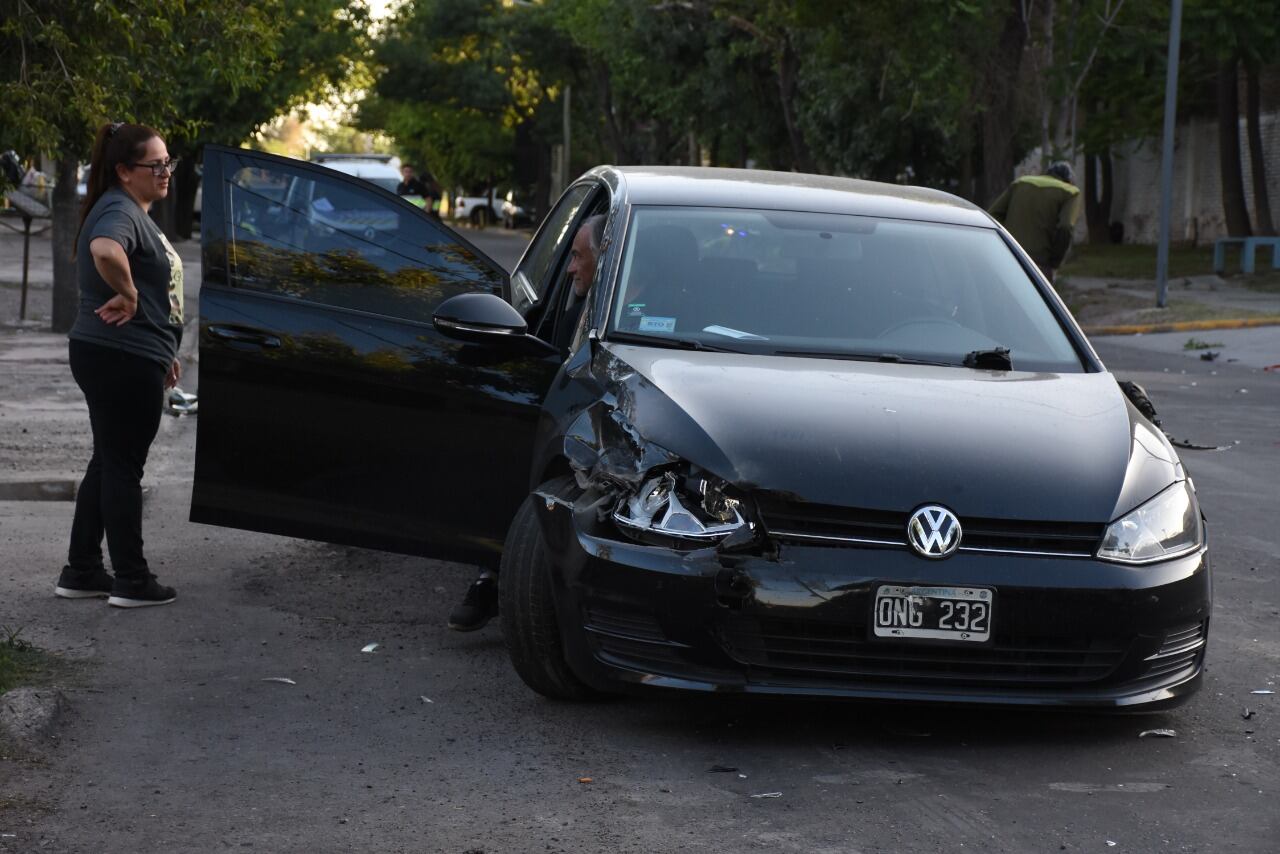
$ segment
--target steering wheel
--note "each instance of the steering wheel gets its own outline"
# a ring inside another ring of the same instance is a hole
[[[934,316],[925,316],[909,317],[899,321],[880,331],[876,337],[885,337],[901,329],[911,326],[923,326],[932,325],[961,328],[966,328],[954,319],[949,317],[933,315]]]

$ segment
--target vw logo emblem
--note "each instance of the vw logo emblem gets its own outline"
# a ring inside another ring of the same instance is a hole
[[[927,505],[915,511],[910,518],[907,528],[908,540],[917,553],[927,558],[944,558],[950,556],[959,546],[962,535],[961,525],[955,515],[948,509],[939,505]]]

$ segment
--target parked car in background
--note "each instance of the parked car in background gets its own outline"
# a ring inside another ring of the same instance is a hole
[[[501,205],[501,220],[505,228],[510,229],[527,226],[536,226],[540,220],[535,201],[532,191],[526,191],[508,190]]]
[[[338,153],[319,153],[312,155],[311,161],[335,170],[361,179],[394,193],[401,180],[400,172],[393,164],[393,155]]]
[[[452,195],[449,204],[449,218],[456,221],[467,222],[477,227],[484,227],[502,220],[503,193],[498,190],[485,189],[474,193],[469,193],[463,188],[457,187]]]

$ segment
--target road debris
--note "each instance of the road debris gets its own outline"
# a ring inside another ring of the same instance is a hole
[[[1118,844],[1114,841],[1110,840],[1106,840],[1106,845],[1109,847],[1114,847]]]
[[[1200,359],[1207,362],[1215,361],[1220,355],[1219,351],[1207,350],[1201,354]]]
[[[1214,347],[1223,347],[1222,342],[1208,342],[1191,336],[1183,346],[1183,350],[1207,350]]]
[[[1246,720],[1250,720],[1254,717],[1256,713],[1252,710],[1245,706],[1241,714],[1242,719]]]
[[[715,773],[736,773],[739,769],[736,767],[721,765],[717,764],[708,769],[708,772]]]
[[[375,651],[380,645],[376,642],[371,642],[364,646],[361,650],[362,653],[371,653]]]
[[[749,797],[759,799],[766,799],[781,798],[784,794],[781,792],[767,792],[763,793],[753,794]]]
[[[1170,443],[1176,447],[1191,450],[1216,451],[1222,451],[1231,449],[1234,445],[1224,445],[1218,446],[1195,443],[1188,439],[1178,439],[1168,436]]]
[[[1139,735],[1139,738],[1152,737],[1172,738],[1177,736],[1176,730],[1167,728],[1160,728],[1142,731]]]
[[[1265,689],[1258,690],[1254,690],[1250,692],[1253,695],[1272,695],[1275,693],[1273,690]]]
[[[433,700],[429,698],[424,695],[421,695],[419,700],[425,704],[433,704]]]
[[[594,778],[587,776],[579,777],[577,781],[581,784],[589,784],[594,782]]]
[[[291,685],[295,685],[297,684],[293,679],[286,677],[267,677],[260,680],[264,682],[277,683]]]

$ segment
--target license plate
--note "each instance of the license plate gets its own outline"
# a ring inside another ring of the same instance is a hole
[[[983,588],[903,586],[884,585],[877,589],[873,618],[874,636],[888,638],[919,638],[983,642],[989,640],[994,598],[993,590]]]

